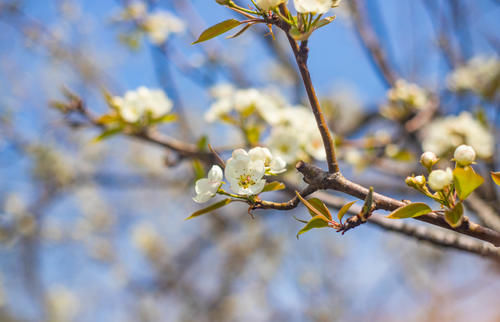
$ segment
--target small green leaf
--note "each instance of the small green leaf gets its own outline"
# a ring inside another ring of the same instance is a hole
[[[228,39],[233,39],[241,35],[247,30],[249,30],[247,29],[253,25],[254,24],[249,23],[236,33],[225,38]]]
[[[461,225],[463,220],[463,216],[464,210],[462,203],[457,203],[453,209],[449,209],[445,210],[445,219],[448,224],[452,227],[455,228]]]
[[[367,195],[365,198],[364,204],[362,208],[361,212],[359,215],[363,221],[366,221],[367,216],[371,210],[372,209],[373,199],[373,191],[374,193],[373,187],[370,187]]]
[[[196,159],[192,161],[192,164],[195,176],[195,181],[205,177],[205,170],[200,160]]]
[[[331,220],[332,217],[327,208],[323,203],[322,201],[316,198],[313,198],[308,201],[303,198],[300,194],[296,191],[297,196],[301,201],[308,209],[312,217],[319,215],[324,216],[330,220]],[[310,203],[311,200],[313,204]],[[314,203],[316,206],[313,205]],[[318,208],[315,207],[318,206]]]
[[[320,199],[316,198],[312,198],[308,200],[307,201],[322,214],[330,220],[332,220],[332,217],[330,212],[327,207]],[[316,214],[310,211],[309,211],[312,217],[314,217]]]
[[[285,184],[282,183],[277,181],[273,181],[275,182],[271,182],[265,185],[262,191],[263,192],[273,191],[277,191],[282,190],[286,188]]]
[[[328,227],[328,220],[325,216],[321,215],[317,215],[310,220],[297,234],[297,239],[298,239],[300,235],[312,229],[317,228],[323,228]]]
[[[153,124],[164,123],[173,122],[177,120],[178,118],[176,114],[167,114],[165,115],[160,117],[152,120],[151,122],[151,126]]]
[[[115,127],[117,128],[113,128],[107,129],[104,131],[98,136],[93,139],[92,142],[99,142],[110,137],[118,134],[122,132],[123,131],[123,127]]]
[[[493,181],[498,185],[500,186],[500,172],[491,172],[491,176]]]
[[[97,123],[106,125],[117,121],[119,119],[115,116],[117,115],[104,114],[106,115],[103,115],[97,119]]]
[[[354,203],[358,201],[353,201],[344,205],[339,211],[337,216],[340,222],[342,219],[347,212]]]
[[[198,141],[197,141],[196,145],[198,149],[198,150],[202,151],[206,151],[207,149],[208,141],[208,137],[206,135],[202,135]]]
[[[300,219],[294,216],[293,216],[295,220],[296,220],[302,223],[307,224],[308,222],[308,221]]]
[[[188,220],[202,215],[213,211],[223,207],[235,200],[228,198],[213,204],[207,207],[202,209],[195,212],[185,219],[186,220]]]
[[[240,25],[241,23],[237,20],[233,19],[229,19],[219,23],[210,27],[204,31],[202,33],[196,41],[191,44],[195,44],[203,42],[218,36]]]
[[[329,16],[331,17],[327,17],[323,19],[322,19],[319,21],[317,23],[314,27],[314,29],[318,29],[327,25],[333,21],[336,17],[337,16]]]
[[[401,207],[397,209],[387,216],[387,218],[394,219],[399,219],[415,217],[423,215],[432,212],[432,210],[429,206],[424,203],[411,203],[409,204]]]
[[[459,167],[455,168],[453,172],[454,181],[457,194],[460,200],[464,200],[476,189],[485,181],[480,175],[476,174],[472,167],[468,166],[463,168]]]

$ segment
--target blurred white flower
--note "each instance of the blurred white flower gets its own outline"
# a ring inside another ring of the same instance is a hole
[[[207,178],[203,178],[196,181],[195,187],[196,195],[193,200],[198,203],[204,203],[216,195],[217,191],[222,184],[223,176],[223,171],[218,165],[214,165],[210,170]]]
[[[71,321],[75,318],[79,310],[80,306],[80,302],[76,295],[65,287],[61,286],[54,286],[48,290],[47,301],[47,307],[50,321],[59,322]]]
[[[264,165],[266,169],[266,174],[276,175],[282,173],[286,171],[286,163],[281,157],[277,156],[273,156],[273,155],[268,148],[256,147],[251,149],[248,153],[252,161],[260,161],[264,162]]]
[[[292,163],[296,161],[300,158],[300,146],[298,132],[295,131],[295,129],[290,127],[277,126],[272,129],[270,136],[266,142],[269,147],[274,155],[281,157],[286,163]]]
[[[476,93],[490,98],[495,96],[495,92],[499,90],[498,79],[500,72],[500,60],[496,57],[487,57],[477,56],[468,61],[466,64],[457,68],[448,76],[447,81],[450,90],[459,92],[464,91],[472,91]]]
[[[240,195],[256,195],[262,191],[266,182],[263,178],[265,171],[265,166],[263,160],[252,160],[249,154],[244,149],[238,149],[232,152],[232,156],[227,162],[225,170],[225,176],[231,186],[233,192]]]
[[[256,0],[256,3],[260,9],[267,11],[278,6],[279,5],[283,3],[288,2],[288,0]]]
[[[182,33],[185,29],[185,24],[182,20],[171,13],[166,11],[157,11],[157,12],[149,14],[144,20],[142,25],[148,34],[152,43],[159,45],[163,44],[166,41],[170,34],[178,33]]]
[[[150,113],[153,118],[158,118],[168,113],[172,109],[173,103],[165,94],[162,90],[151,90],[145,87],[140,87],[136,90],[132,91],[127,91],[123,97],[115,96],[112,100],[113,105],[117,108],[120,114],[124,120],[130,123],[134,123],[138,121],[149,113]]]
[[[455,148],[462,144],[470,145],[475,151],[478,157],[486,159],[493,155],[494,147],[494,138],[491,132],[478,121],[472,117],[471,113],[463,112],[458,116],[449,116],[435,120],[421,130],[420,134],[423,136],[422,145],[423,151],[430,151],[435,153],[439,156],[443,156],[454,151]]]
[[[445,170],[435,170],[430,173],[428,179],[428,183],[431,188],[435,191],[439,191],[453,182],[453,176],[451,168],[447,168],[445,172]]]
[[[303,135],[305,135],[304,139],[304,150],[315,159],[321,161],[326,160],[326,153],[323,142],[322,137],[318,129],[316,128],[313,130],[308,131]]]
[[[381,114],[388,119],[396,120],[400,120],[404,119],[417,110],[425,108],[429,103],[429,98],[427,92],[416,84],[410,83],[402,79],[396,80],[396,82],[394,87],[388,90],[387,95],[387,103],[381,107]]]
[[[454,158],[458,165],[463,166],[467,166],[474,162],[475,158],[476,158],[476,154],[474,150],[471,146],[465,145],[461,145],[456,148],[456,149],[454,153]]]

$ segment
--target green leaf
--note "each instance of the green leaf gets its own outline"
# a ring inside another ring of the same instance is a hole
[[[372,208],[373,200],[373,191],[374,193],[373,187],[370,187],[367,195],[365,198],[364,205],[363,205],[361,213],[359,215],[363,221],[366,221],[368,215]]]
[[[206,135],[202,135],[198,141],[197,141],[196,145],[198,149],[198,150],[202,151],[206,151],[207,149],[208,141],[208,137]]]
[[[296,191],[297,196],[301,201],[308,209],[312,217],[313,216],[322,215],[331,220],[332,217],[327,208],[323,203],[322,201],[316,198],[313,198],[308,201],[306,200]],[[315,207],[317,206],[318,208]]]
[[[213,204],[207,207],[202,209],[195,212],[185,219],[186,220],[188,220],[202,215],[213,211],[223,207],[235,200],[228,198]]]
[[[312,198],[308,200],[307,200],[310,204],[322,214],[330,220],[332,220],[332,217],[330,212],[326,206],[320,199],[316,198]],[[312,217],[313,217],[318,214],[316,214],[310,211],[309,211]]]
[[[118,134],[122,132],[123,131],[123,127],[115,127],[117,128],[113,128],[107,129],[104,131],[98,136],[93,139],[92,142],[99,142],[110,137]]]
[[[336,17],[337,16],[332,16],[319,20],[314,27],[314,29],[318,29],[327,25],[333,21]]]
[[[205,177],[205,170],[200,160],[196,159],[192,161],[192,164],[195,176],[195,181]]]
[[[342,219],[347,212],[354,203],[358,201],[355,201],[357,200],[350,202],[344,205],[339,211],[337,216],[340,222],[342,221]]]
[[[500,172],[491,172],[491,176],[493,181],[498,185],[500,186]]]
[[[322,228],[329,227],[328,224],[328,220],[325,216],[321,215],[317,215],[310,220],[297,234],[297,239],[298,239],[300,235],[312,229],[317,228]]]
[[[152,120],[151,123],[152,124],[164,123],[173,122],[177,120],[178,118],[176,114],[167,114],[165,115],[160,117]]]
[[[247,30],[249,30],[247,29],[253,25],[254,24],[249,23],[236,33],[225,38],[228,39],[232,39],[237,37],[241,35]]]
[[[397,209],[387,216],[387,218],[394,219],[399,219],[415,217],[423,215],[432,212],[432,210],[429,206],[424,203],[411,203],[409,204],[401,207]]]
[[[240,25],[241,23],[237,20],[233,19],[229,19],[219,23],[210,27],[204,31],[202,33],[196,41],[191,44],[195,44],[203,42],[218,36]]]
[[[300,219],[294,216],[293,216],[295,220],[296,220],[302,223],[307,224],[308,222],[308,221]]]
[[[461,202],[457,204],[456,204],[454,208],[445,210],[445,219],[448,224],[452,227],[455,228],[461,225],[463,220],[463,216],[464,210],[462,203]]]
[[[485,181],[480,175],[476,174],[472,167],[468,166],[463,168],[459,167],[455,168],[453,172],[454,181],[457,194],[460,200],[464,200],[476,189]]]
[[[282,190],[286,188],[285,184],[282,183],[277,181],[275,181],[265,185],[262,191],[263,192],[273,191],[277,191]]]
[[[117,121],[118,119],[116,116],[116,115],[109,114],[105,114],[103,115],[97,119],[97,123],[106,125]]]

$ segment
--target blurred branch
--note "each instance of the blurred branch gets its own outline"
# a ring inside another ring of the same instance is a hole
[[[363,0],[351,0],[346,3],[350,6],[350,11],[352,15],[356,29],[356,33],[365,50],[368,54],[371,62],[378,74],[381,80],[389,87],[393,87],[397,78],[397,75],[388,62],[386,53],[383,50],[375,32],[373,31],[374,29],[369,22],[364,9]]]

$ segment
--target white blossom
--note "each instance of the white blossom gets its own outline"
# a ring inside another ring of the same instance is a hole
[[[260,147],[256,147],[251,149],[248,153],[252,161],[260,161],[264,162],[265,169],[267,174],[276,175],[282,173],[286,171],[286,163],[281,157],[277,156],[273,156],[273,155],[268,148]]]
[[[428,179],[428,183],[431,188],[436,191],[440,191],[441,190],[452,183],[453,181],[453,176],[452,171],[449,167],[445,170],[435,170],[430,173]]]
[[[263,10],[267,11],[271,9],[276,7],[281,4],[284,3],[288,2],[288,0],[256,0],[256,3],[259,8]]]
[[[386,117],[393,120],[400,120],[405,118],[416,110],[423,109],[429,105],[429,97],[425,90],[417,85],[406,81],[402,79],[398,79],[393,88],[389,89],[387,93],[387,103],[381,107],[381,114]]]
[[[195,186],[195,190],[197,195],[192,199],[198,203],[204,203],[216,195],[217,192],[222,183],[223,178],[223,174],[222,170],[219,166],[215,165],[210,169],[207,178],[203,178],[196,181]]]
[[[461,145],[456,148],[456,149],[454,153],[454,158],[458,165],[463,166],[467,166],[474,162],[475,158],[476,158],[476,154],[474,150],[471,146],[465,145]]]
[[[310,13],[323,14],[327,12],[331,8],[338,5],[339,1],[331,0],[294,0],[294,5],[297,12],[302,13]]]
[[[140,87],[136,90],[132,91],[127,91],[123,97],[116,96],[112,98],[112,103],[118,110],[122,118],[127,122],[134,123],[145,117],[149,112],[153,118],[158,118],[168,113],[172,109],[173,103],[165,94],[162,90],[151,90],[145,87]]]
[[[233,192],[240,195],[256,195],[262,191],[266,182],[263,177],[265,173],[265,163],[261,160],[252,160],[249,154],[244,149],[238,149],[233,151],[232,156],[227,162],[225,170],[225,175],[230,185]]]
[[[472,117],[471,113],[463,112],[458,116],[449,116],[444,118],[440,118],[435,120],[421,130],[421,134],[423,138],[422,145],[424,151],[431,151],[435,153],[439,156],[443,156],[454,151],[455,148],[462,144],[470,145],[475,151],[478,157],[486,159],[493,155],[494,147],[494,138],[491,132],[478,121]]]
[[[166,11],[158,11],[148,15],[145,19],[143,23],[143,27],[148,34],[152,43],[159,45],[163,44],[166,41],[170,34],[179,33],[183,32],[185,29],[185,24],[182,20],[171,13]]]

